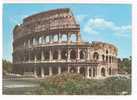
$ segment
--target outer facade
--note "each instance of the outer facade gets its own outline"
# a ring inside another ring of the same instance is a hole
[[[84,42],[81,40],[80,31],[80,27],[77,23],[70,9],[66,8],[62,9],[57,9],[44,12],[30,16],[24,19],[22,24],[20,25],[16,25],[13,31],[13,56],[14,72],[17,73],[24,75],[30,73],[34,75],[36,77],[40,77],[44,78],[45,77],[63,73],[63,72],[76,73],[82,74],[84,77],[89,78],[101,78],[117,74],[118,65],[117,64],[117,49],[114,45],[106,43],[100,42],[91,42],[93,43]]]

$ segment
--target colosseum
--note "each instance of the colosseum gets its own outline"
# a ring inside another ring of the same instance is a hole
[[[22,24],[16,25],[14,29],[13,30],[13,57],[14,73],[23,75],[32,74],[34,77],[39,78],[43,78],[54,75],[64,73],[64,72],[71,73],[77,73],[83,75],[83,77],[91,79],[96,78],[96,79],[110,76],[118,74],[117,54],[118,50],[117,49],[114,45],[107,43],[94,41],[92,42],[86,42],[82,41],[82,38],[80,32],[80,26],[76,20],[72,12],[69,8],[59,8],[61,9],[48,10],[50,11],[43,12],[29,16],[23,19],[23,20]]]

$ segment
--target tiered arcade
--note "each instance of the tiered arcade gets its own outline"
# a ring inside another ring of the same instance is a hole
[[[57,74],[60,74],[64,72],[73,73],[78,73],[83,75],[84,77],[89,78],[100,78],[117,74],[117,48],[111,44],[109,44],[101,42],[94,42],[90,43],[81,41],[80,31],[80,27],[77,23],[70,9],[66,8],[62,9],[57,9],[44,12],[30,16],[24,19],[22,24],[20,25],[16,25],[13,31],[13,55],[14,73],[18,73],[23,75],[27,73],[31,73],[36,77],[42,77],[42,78]]]

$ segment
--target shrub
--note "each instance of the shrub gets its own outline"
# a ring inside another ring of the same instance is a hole
[[[104,79],[100,80],[94,79],[88,80],[90,79],[85,79],[80,75],[76,74],[64,73],[64,74],[53,76],[50,77],[40,83],[40,88],[36,91],[38,95],[39,94],[47,94],[54,95],[58,94],[67,95],[100,95],[117,95],[130,94],[131,92],[131,79],[129,79],[122,77],[111,77]]]

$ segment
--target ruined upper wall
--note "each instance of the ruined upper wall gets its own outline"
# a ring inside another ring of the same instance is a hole
[[[32,34],[37,32],[41,32],[45,31],[46,33],[52,30],[69,30],[74,29],[79,31],[80,29],[80,28],[75,19],[73,15],[73,14],[69,8],[63,8],[61,9],[57,9],[44,12],[43,12],[29,16],[25,18],[24,19],[22,24],[20,25],[15,26],[14,31],[13,29],[14,40],[19,38],[23,36],[28,34]]]
[[[103,42],[93,41],[91,45],[91,48],[92,46],[94,53],[96,51],[101,54],[107,54],[115,56],[117,56],[118,49],[116,49],[118,48],[113,45],[108,43]]]

